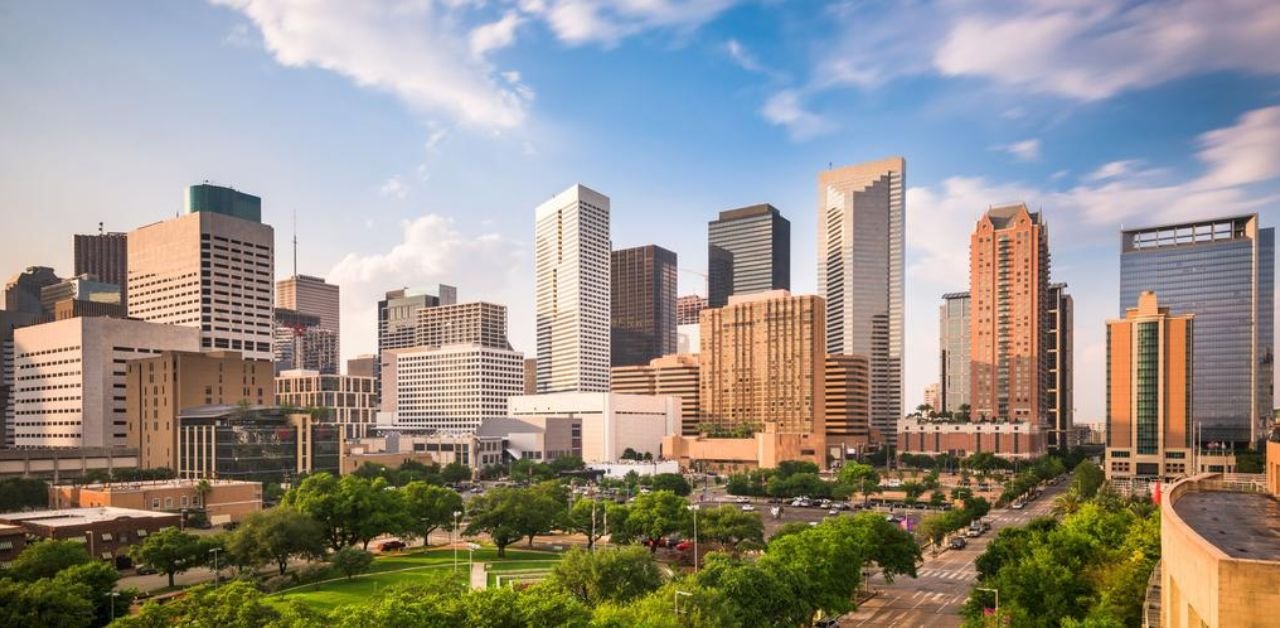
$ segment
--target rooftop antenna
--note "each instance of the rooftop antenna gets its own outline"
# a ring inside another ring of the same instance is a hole
[[[98,224],[99,230],[99,234],[100,236],[104,234],[104,224],[101,220]]]
[[[297,270],[297,244],[296,211],[296,207],[293,210],[293,262],[294,278],[296,279],[298,275]]]

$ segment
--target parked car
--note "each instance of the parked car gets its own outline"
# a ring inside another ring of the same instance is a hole
[[[379,551],[384,552],[396,551],[405,549],[407,545],[404,541],[398,540],[389,540],[381,543],[378,546]]]
[[[828,515],[833,516],[840,514],[840,510],[835,508],[832,508],[828,510]]]
[[[830,617],[817,620],[813,625],[816,628],[839,628],[839,622],[838,618]]]
[[[1021,501],[1014,501],[1011,507],[1014,509],[1019,510],[1023,509],[1025,507],[1025,503]]]
[[[963,549],[967,546],[967,540],[963,537],[958,536],[951,539],[949,543],[949,547],[956,550]]]
[[[135,567],[135,573],[138,575],[153,575],[158,573],[156,569],[148,565],[144,564],[137,564]]]
[[[750,498],[746,496],[739,496],[735,498],[735,502],[741,504],[746,504],[751,502]]]
[[[753,512],[757,509],[753,505],[749,504],[742,504],[739,508],[744,512]]]
[[[691,550],[693,547],[693,543],[690,541],[682,541],[675,546],[675,550],[683,552]]]

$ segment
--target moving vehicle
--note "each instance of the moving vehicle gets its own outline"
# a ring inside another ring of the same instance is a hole
[[[967,540],[963,537],[958,536],[951,539],[949,543],[950,549],[957,549],[955,550],[964,549],[967,545]]]
[[[1016,510],[1020,510],[1025,507],[1025,503],[1021,501],[1016,501],[1010,506]]]
[[[404,541],[398,540],[389,540],[381,543],[378,546],[379,551],[384,552],[396,551],[405,549],[407,545]]]
[[[754,506],[750,504],[744,504],[739,508],[744,512],[753,512],[756,510]]]

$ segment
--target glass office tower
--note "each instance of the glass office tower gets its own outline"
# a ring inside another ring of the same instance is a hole
[[[1249,443],[1265,436],[1273,401],[1274,229],[1260,228],[1257,214],[1126,230],[1122,232],[1119,315],[1136,306],[1140,292],[1152,290],[1173,314],[1193,314],[1195,322],[1193,378],[1194,387],[1193,422],[1200,442]]]
[[[718,219],[708,224],[708,307],[714,308],[725,307],[730,295],[740,295],[780,289],[790,290],[790,222],[772,205],[761,204],[720,212]]]

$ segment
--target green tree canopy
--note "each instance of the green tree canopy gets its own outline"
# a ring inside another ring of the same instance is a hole
[[[51,578],[63,570],[76,565],[93,562],[83,543],[65,540],[43,540],[28,545],[9,565],[8,572],[16,579],[29,582],[44,578]]]
[[[595,606],[607,601],[626,602],[646,594],[660,587],[663,581],[662,574],[650,553],[639,547],[628,547],[616,549],[589,551],[578,549],[570,550],[552,569],[547,582],[563,589],[590,606]]]
[[[685,529],[689,519],[688,504],[684,499],[670,492],[664,491],[656,491],[637,496],[635,502],[631,505],[627,523],[628,528],[634,536],[643,538],[649,541],[652,548],[656,550],[655,540]]]
[[[195,535],[181,531],[175,528],[167,528],[151,534],[141,543],[133,546],[129,549],[129,555],[134,561],[147,564],[168,575],[168,586],[173,588],[175,575],[206,563],[208,559],[208,545]]]
[[[675,473],[661,473],[653,476],[652,481],[652,486],[653,490],[662,490],[671,492],[679,496],[687,496],[692,492],[692,488],[682,475]]]
[[[404,504],[411,529],[406,531],[427,540],[432,531],[438,528],[451,528],[454,520],[453,513],[463,511],[463,501],[460,495],[454,490],[418,481],[408,483],[404,488]]]
[[[328,558],[329,562],[349,580],[356,575],[368,570],[374,559],[373,555],[368,551],[351,547],[346,547],[334,553]]]
[[[764,526],[760,514],[755,512],[745,512],[732,505],[723,505],[719,507],[697,511],[698,541],[709,542],[732,548],[745,540],[761,546],[764,542]],[[693,526],[691,524],[685,531],[690,538],[693,534]]]
[[[323,556],[325,548],[324,530],[320,524],[310,517],[289,506],[281,506],[254,513],[247,517],[227,541],[227,550],[232,561],[241,566],[251,567],[273,562],[281,576],[285,574],[289,561],[294,558],[319,558]]]

